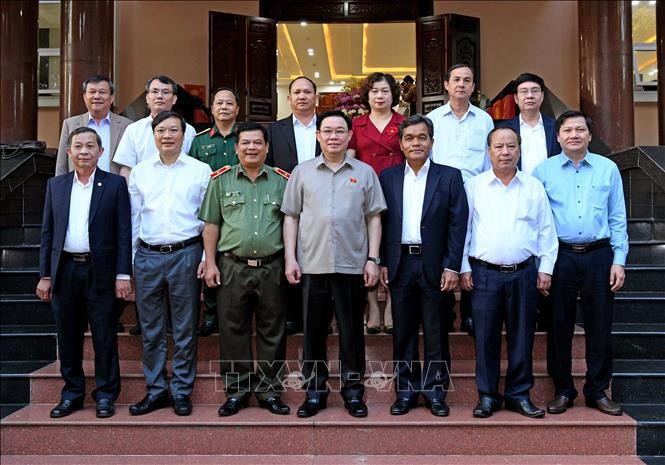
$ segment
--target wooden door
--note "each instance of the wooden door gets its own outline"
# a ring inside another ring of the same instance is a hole
[[[471,101],[477,100],[476,96],[480,94],[480,29],[479,18],[465,16],[453,14],[446,14],[435,16],[424,17],[416,19],[417,66],[417,89],[418,93],[417,108],[418,113],[426,114],[445,103],[444,77],[448,68],[454,64],[463,62],[472,66],[475,71],[475,91]]]
[[[276,53],[276,20],[215,12],[209,12],[209,81],[211,92],[219,87],[226,86],[236,90],[240,97],[238,121],[256,121],[260,122],[275,121],[277,112],[277,102],[276,79],[277,72]]]

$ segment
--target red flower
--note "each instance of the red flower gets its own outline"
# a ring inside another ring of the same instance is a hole
[[[398,130],[396,127],[392,126],[391,126],[387,128],[387,133],[389,136],[393,136],[393,135],[397,134]]]
[[[357,183],[357,179],[352,177],[349,180],[350,182],[354,184]]]

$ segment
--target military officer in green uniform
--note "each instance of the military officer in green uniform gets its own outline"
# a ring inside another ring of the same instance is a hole
[[[288,176],[287,172],[264,164],[268,149],[266,130],[257,123],[240,123],[236,130],[238,140],[236,148],[240,163],[233,166],[226,166],[214,172],[201,208],[199,218],[205,222],[203,237],[206,260],[205,279],[208,286],[217,290],[218,313],[220,336],[221,375],[226,387],[227,400],[219,409],[219,416],[233,415],[246,405],[252,392],[257,398],[260,406],[275,414],[288,414],[291,409],[280,400],[282,370],[285,357],[285,324],[286,320],[285,285],[281,203]],[[251,343],[253,315],[256,327],[256,372],[253,361]]]
[[[211,107],[212,114],[215,122],[214,126],[197,134],[189,151],[189,155],[208,164],[214,172],[225,165],[234,165],[239,162],[234,148],[237,141],[235,132],[236,120],[239,109],[237,93],[232,89],[223,87],[216,90],[213,96]],[[217,319],[216,292],[204,285],[204,320],[198,331],[198,336],[207,336],[216,331],[218,326]]]

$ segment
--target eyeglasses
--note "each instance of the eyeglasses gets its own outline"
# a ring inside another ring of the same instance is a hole
[[[326,139],[331,137],[334,133],[337,137],[342,137],[348,133],[348,130],[341,129],[333,130],[326,129],[318,131],[322,137],[326,138]]]
[[[530,89],[521,89],[517,92],[520,96],[524,97],[529,95],[530,94],[534,96],[539,96],[542,92],[542,90],[538,88],[534,88]]]
[[[150,89],[148,93],[153,96],[156,97],[160,95],[163,95],[164,97],[168,97],[174,94],[173,93],[172,91],[168,89]]]
[[[173,127],[171,128],[159,128],[155,129],[154,133],[159,136],[163,136],[168,132],[169,135],[173,136],[178,134],[182,131],[181,128]]]

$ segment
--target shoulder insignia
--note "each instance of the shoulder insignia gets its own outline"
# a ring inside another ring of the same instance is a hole
[[[202,135],[203,134],[209,131],[209,129],[205,129],[201,131],[197,133],[196,132],[196,136]]]
[[[275,167],[273,169],[275,173],[276,173],[284,178],[288,180],[291,174],[281,168]]]
[[[211,179],[214,179],[218,177],[231,169],[233,167],[230,165],[226,165],[215,171],[210,175]]]

